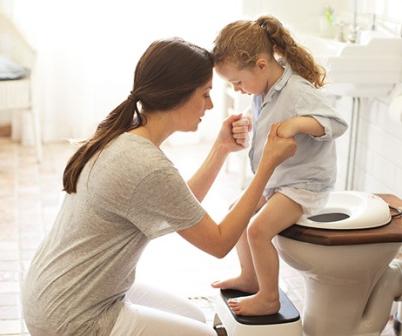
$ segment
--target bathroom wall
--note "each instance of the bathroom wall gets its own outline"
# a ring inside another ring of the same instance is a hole
[[[338,13],[351,12],[351,4],[349,4],[350,0],[334,0],[330,2],[321,0],[308,0],[300,1],[284,0],[280,1],[274,0],[243,0],[243,12],[245,16],[251,19],[255,19],[260,15],[272,15],[276,17],[290,29],[294,31],[305,33],[310,33],[320,35],[321,23],[321,18],[326,7],[330,5],[334,9],[336,14]]]
[[[354,178],[353,189],[370,192],[383,193],[393,193],[402,199],[402,123],[398,123],[391,119],[388,111],[390,102],[390,97],[379,99],[362,99],[358,131],[358,137],[356,155],[356,163],[354,169]],[[346,168],[349,140],[349,130],[342,137],[337,140],[338,166],[338,177],[336,187],[337,191],[345,188]],[[350,119],[352,107],[352,102],[350,97],[337,97],[335,105],[339,114],[350,124]]]
[[[359,124],[360,123],[357,150],[357,157],[355,169],[355,189],[376,192],[392,193],[402,198],[402,123],[394,120],[390,117],[389,108],[393,95],[402,95],[402,82],[392,90],[388,96],[377,99],[367,100],[363,100]],[[368,7],[374,11],[378,16],[387,18],[390,23],[388,29],[394,29],[396,33],[401,33],[402,17],[402,2],[399,0],[372,0]],[[351,100],[344,97],[344,105],[346,100]]]
[[[356,176],[356,189],[369,191],[393,193],[402,198],[402,123],[397,123],[391,119],[388,112],[389,104],[380,100],[375,100],[368,103],[367,109],[361,114],[360,121],[360,132],[357,155]]]

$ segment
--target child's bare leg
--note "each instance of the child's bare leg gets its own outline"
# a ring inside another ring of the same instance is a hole
[[[221,281],[216,281],[212,283],[212,287],[216,288],[227,289],[227,288],[236,289],[247,292],[252,293],[257,292],[258,288],[258,283],[254,267],[251,253],[247,236],[247,231],[245,230],[242,234],[239,240],[236,245],[236,248],[240,263],[241,268],[241,272],[238,276]],[[261,198],[257,207],[256,213],[266,202],[265,198]]]
[[[212,283],[212,287],[217,288],[226,289],[228,288],[235,289],[250,293],[256,293],[258,289],[258,283],[256,275],[248,242],[247,235],[246,231],[244,231],[241,236],[237,244],[236,243],[236,248],[240,263],[241,271],[239,275],[222,281],[216,281]]]
[[[277,252],[271,241],[275,235],[295,223],[302,214],[302,209],[300,205],[280,193],[275,193],[257,215],[253,219],[252,223],[248,226],[248,238],[254,265],[256,272],[258,281],[259,289],[257,293],[250,296],[229,300],[229,306],[237,315],[263,315],[276,313],[280,309],[278,284],[279,270],[279,262]]]

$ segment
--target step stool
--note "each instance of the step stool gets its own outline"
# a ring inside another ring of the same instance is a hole
[[[293,304],[283,291],[279,290],[281,307],[279,312],[271,315],[253,316],[239,316],[233,313],[228,306],[227,301],[232,298],[246,296],[251,294],[235,290],[230,289],[220,290],[220,295],[216,302],[216,316],[214,324],[216,328],[221,323],[226,330],[227,336],[302,336],[302,325],[299,313]]]

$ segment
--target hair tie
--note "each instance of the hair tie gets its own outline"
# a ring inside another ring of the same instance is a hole
[[[130,102],[135,102],[139,99],[134,95],[134,91],[131,91],[128,97],[127,96],[127,100],[132,101]]]

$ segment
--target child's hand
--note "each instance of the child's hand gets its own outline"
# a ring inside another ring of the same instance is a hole
[[[243,148],[248,146],[249,139],[248,130],[251,126],[249,120],[244,120],[241,114],[236,115],[230,115],[224,120],[216,141],[216,145],[217,145],[224,149],[224,151],[228,153],[242,150]]]
[[[298,131],[296,119],[294,118],[290,118],[280,123],[278,128],[277,131],[277,135],[283,138],[293,138],[296,134],[300,133]]]
[[[249,133],[252,128],[251,118],[249,116],[245,116],[240,118],[240,119],[233,122],[232,123],[232,133],[233,137],[237,144],[245,148],[248,147],[249,143]]]

